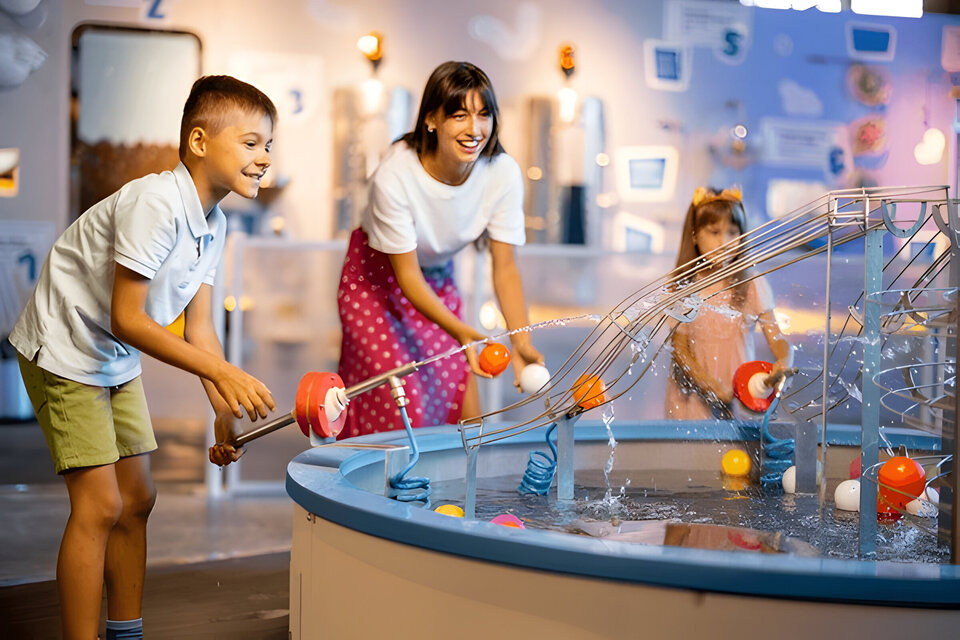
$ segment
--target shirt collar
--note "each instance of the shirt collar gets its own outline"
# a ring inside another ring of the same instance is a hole
[[[199,238],[213,234],[207,218],[204,214],[197,190],[189,171],[181,161],[173,171],[185,210],[188,226],[194,238]],[[211,214],[219,209],[219,205],[215,205],[211,210]]]

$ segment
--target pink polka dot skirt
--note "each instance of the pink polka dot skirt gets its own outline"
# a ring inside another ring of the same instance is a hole
[[[418,361],[460,347],[459,343],[413,307],[401,291],[387,255],[368,247],[366,232],[359,228],[352,233],[338,288],[338,307],[342,328],[341,354],[338,373],[348,387],[407,363]],[[405,392],[410,401],[406,408],[413,427],[456,423],[460,418],[468,371],[467,359],[460,353],[423,367],[403,379]],[[343,438],[403,428],[399,412],[386,384],[352,398],[348,407],[346,424],[339,437]],[[460,318],[462,303],[453,278],[453,269],[451,263],[444,268],[424,270],[425,278],[441,301]]]

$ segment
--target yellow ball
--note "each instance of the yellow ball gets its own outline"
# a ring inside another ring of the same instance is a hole
[[[750,473],[751,467],[751,460],[749,456],[745,451],[737,449],[733,449],[726,452],[722,457],[721,466],[724,473],[730,476],[746,476]]]
[[[446,515],[456,517],[464,517],[464,512],[462,508],[456,505],[452,504],[444,504],[436,507],[435,512]]]

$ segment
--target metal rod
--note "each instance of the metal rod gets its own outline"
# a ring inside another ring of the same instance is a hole
[[[296,422],[295,414],[291,413],[277,418],[261,425],[248,432],[241,434],[230,443],[237,448],[245,445],[251,441],[273,432],[291,424]]]
[[[418,370],[422,363],[420,362],[411,362],[391,370],[368,379],[346,389],[345,392],[348,399],[354,397],[388,382],[391,377],[401,378]]]

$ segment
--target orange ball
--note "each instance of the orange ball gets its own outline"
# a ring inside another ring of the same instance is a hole
[[[593,375],[589,375],[585,373],[578,378],[574,385],[575,389],[573,395],[574,399],[583,409],[587,410],[600,405],[606,401],[605,396],[605,383],[597,376]]]
[[[484,347],[479,356],[479,366],[485,372],[493,376],[497,376],[505,370],[509,364],[510,360],[510,354],[506,347],[497,343],[491,343]]]
[[[905,508],[906,503],[917,497],[925,490],[925,471],[920,464],[908,457],[902,456],[895,456],[883,464],[878,474],[879,485],[878,492],[878,508],[888,505],[893,508],[901,510]]]

